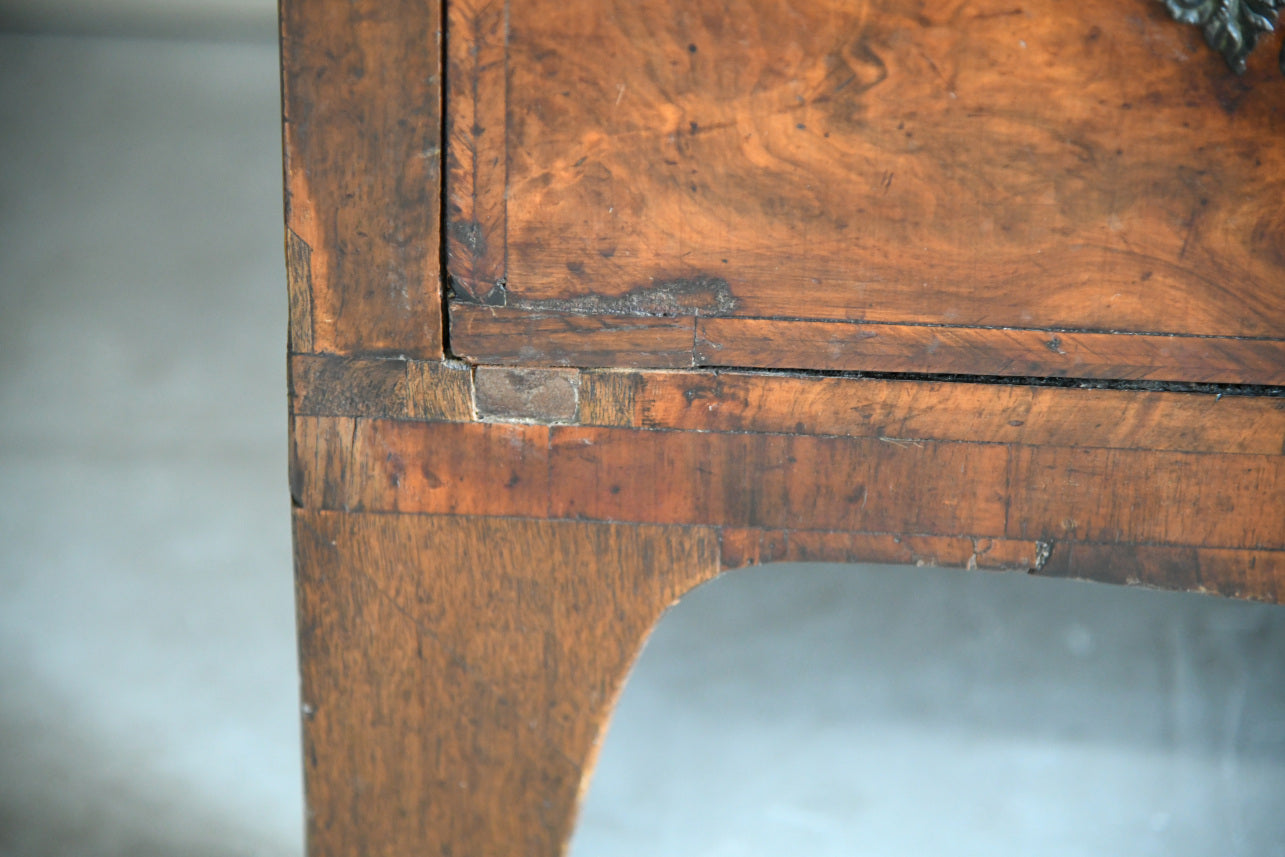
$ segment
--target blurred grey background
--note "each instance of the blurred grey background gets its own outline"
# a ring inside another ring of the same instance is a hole
[[[274,5],[255,0],[0,0],[0,853],[8,855],[300,855],[303,819],[285,456],[285,316]],[[1285,608],[980,572],[876,567],[780,566],[737,573],[695,591],[661,623],[630,680],[602,754],[572,851],[577,855],[1285,855]]]

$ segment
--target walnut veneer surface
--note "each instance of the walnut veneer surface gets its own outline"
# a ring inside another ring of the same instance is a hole
[[[1071,10],[1055,0],[920,3],[893,0],[769,3],[753,0],[548,3],[529,0],[473,0],[449,5],[448,218],[453,349],[480,362],[577,365],[726,366],[1279,384],[1285,381],[1285,143],[1285,84],[1268,55],[1241,80],[1210,60],[1197,31],[1172,24],[1154,3],[1087,0]],[[645,341],[601,332],[633,329],[637,317],[650,319]]]
[[[1016,570],[1280,601],[1285,578],[1285,92],[1265,51],[1239,79],[1153,1],[1024,4],[730,0],[507,0],[284,0],[282,21],[291,369],[292,462],[311,854],[559,854],[604,725],[640,641],[668,604],[721,570],[774,560],[883,561]]]

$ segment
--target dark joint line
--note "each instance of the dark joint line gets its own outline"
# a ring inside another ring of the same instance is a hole
[[[1285,386],[1141,380],[1032,376],[1002,376],[953,373],[893,372],[872,372],[833,370],[789,369],[759,369],[738,366],[701,365],[694,370],[709,370],[715,373],[728,372],[782,376],[822,377],[896,381],[920,381],[1013,386],[1048,387],[1054,388],[1202,394],[1206,395],[1273,398],[1285,398]]]
[[[452,291],[451,279],[448,273],[449,251],[448,247],[449,191],[447,184],[449,177],[447,150],[449,143],[449,111],[446,99],[449,88],[448,84],[449,64],[448,39],[449,33],[447,3],[441,3],[439,9],[439,25],[441,35],[439,41],[439,90],[441,95],[439,131],[440,135],[438,160],[439,192],[439,266],[441,342],[444,357],[448,360],[458,359],[451,349],[450,334],[450,299]]]

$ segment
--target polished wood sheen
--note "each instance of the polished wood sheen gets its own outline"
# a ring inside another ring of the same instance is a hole
[[[1087,579],[1281,602],[1285,587],[1285,91],[1262,47],[1241,79],[1152,0],[1022,3],[798,0],[329,0],[282,2],[290,435],[310,855],[561,855],[616,696],[651,626],[687,590],[725,570],[778,561],[881,562]]]
[[[442,310],[440,297],[438,241],[441,146],[440,7],[438,0],[390,0],[344,3],[327,0],[289,0],[281,4],[282,87],[291,340],[295,350],[346,353],[393,352],[425,357],[441,357]]]
[[[810,368],[1012,375],[1285,384],[1285,85],[1265,49],[1242,80],[1232,77],[1191,28],[1177,26],[1150,0],[1024,3],[814,0],[792,4],[737,0],[568,0],[472,0],[452,4],[449,218],[453,345],[474,360],[535,364]],[[627,337],[613,353],[583,316],[620,328],[659,315],[667,329],[694,331],[693,342],[676,348],[667,335],[643,356]]]

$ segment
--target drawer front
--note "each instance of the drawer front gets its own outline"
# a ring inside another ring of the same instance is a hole
[[[1280,385],[1285,379],[1285,88],[1271,48],[1260,49],[1242,78],[1153,0],[922,3],[911,0],[616,0],[457,0],[447,5],[447,212],[451,349],[477,362],[650,367],[722,366]]]

